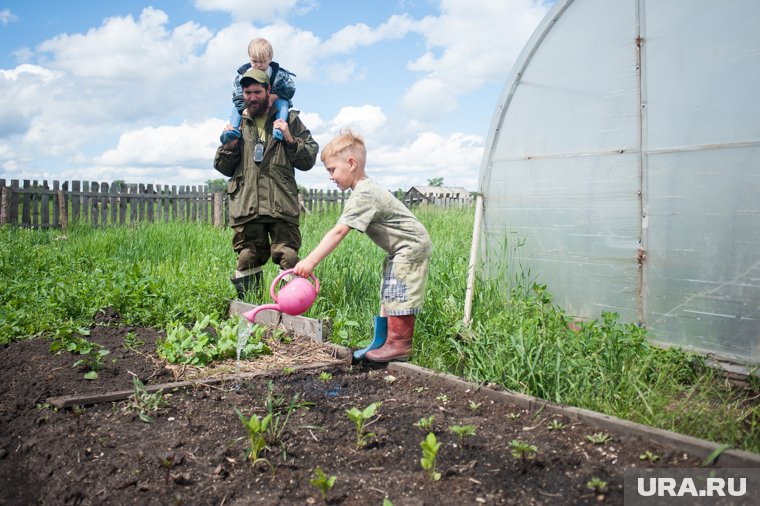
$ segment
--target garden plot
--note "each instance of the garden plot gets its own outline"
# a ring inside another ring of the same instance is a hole
[[[283,369],[237,382],[200,383],[162,395],[149,392],[146,388],[178,380],[175,370],[159,360],[154,350],[161,333],[154,329],[108,326],[118,322],[118,314],[92,328],[89,338],[112,351],[97,380],[86,380],[70,355],[52,355],[48,340],[21,341],[1,347],[0,400],[0,504],[314,504],[382,504],[385,498],[396,504],[622,504],[623,471],[628,467],[696,467],[705,459],[681,448],[600,427],[550,409],[531,409],[523,404],[495,397],[492,391],[421,374],[410,367],[338,366],[307,371]],[[132,394],[123,400],[57,409],[46,401],[52,397],[97,392],[132,390]],[[134,389],[134,376],[146,386],[145,392]],[[267,428],[260,425],[269,416]]]

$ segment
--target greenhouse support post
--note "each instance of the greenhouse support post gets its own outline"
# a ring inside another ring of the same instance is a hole
[[[474,223],[471,247],[468,269],[468,275],[466,289],[464,308],[464,313],[463,324],[465,327],[470,325],[471,321],[472,301],[475,278],[478,249],[480,233],[480,226],[482,218],[483,202],[481,194],[478,194],[476,200],[475,218]]]

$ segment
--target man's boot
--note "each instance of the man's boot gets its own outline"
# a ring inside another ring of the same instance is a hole
[[[243,300],[246,293],[251,292],[251,291],[256,294],[260,294],[263,281],[263,272],[259,271],[249,275],[230,278],[236,290],[238,299]]]
[[[374,350],[379,348],[386,342],[388,331],[388,317],[376,316],[374,318],[374,333],[372,341],[368,347],[354,351],[353,356],[355,360],[359,360],[363,359],[368,351]]]
[[[389,316],[387,321],[388,327],[388,333],[386,343],[378,349],[367,352],[366,359],[376,362],[407,361],[412,351],[412,347],[415,319],[416,315],[406,315],[404,316]]]

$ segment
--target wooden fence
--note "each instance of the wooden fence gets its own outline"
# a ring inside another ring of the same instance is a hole
[[[30,228],[66,228],[69,223],[78,222],[88,223],[95,227],[109,225],[164,221],[189,221],[207,223],[217,226],[223,226],[229,223],[229,209],[226,192],[212,192],[207,185],[190,186],[139,184],[110,185],[104,182],[75,181],[53,182],[23,180],[23,185],[12,179],[8,185],[5,179],[0,179],[0,223]],[[309,190],[299,198],[303,212],[323,212],[335,206],[342,207],[348,195],[337,190]]]

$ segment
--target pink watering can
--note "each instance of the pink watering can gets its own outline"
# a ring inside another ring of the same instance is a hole
[[[243,316],[253,324],[257,313],[263,310],[273,310],[293,316],[297,316],[302,314],[308,310],[314,302],[319,292],[320,286],[318,279],[312,274],[313,284],[306,278],[300,277],[295,277],[281,288],[278,296],[275,292],[275,288],[283,277],[293,273],[294,269],[289,269],[280,273],[273,281],[270,288],[270,295],[277,304],[267,304],[259,306],[250,311],[244,313]]]

